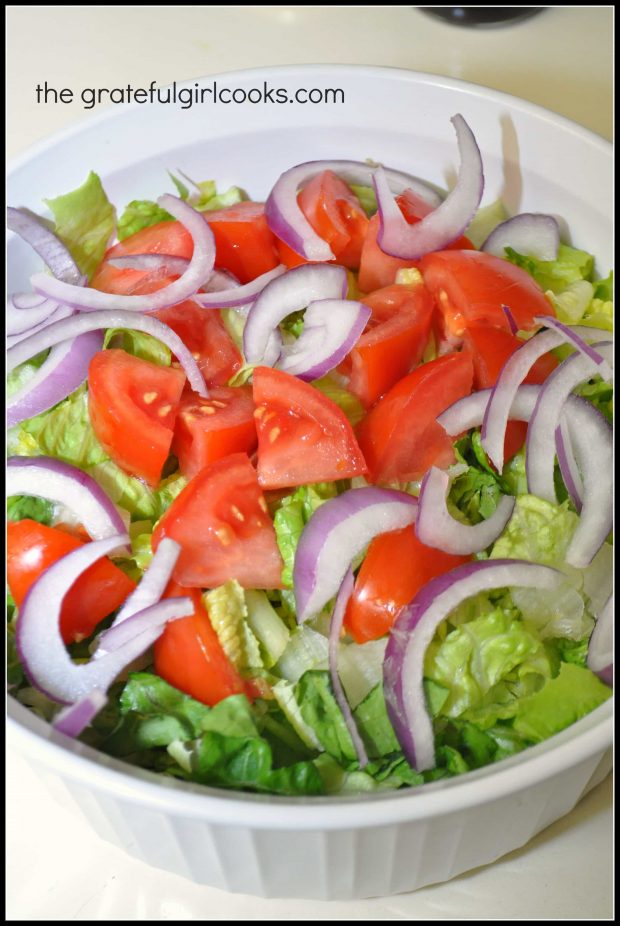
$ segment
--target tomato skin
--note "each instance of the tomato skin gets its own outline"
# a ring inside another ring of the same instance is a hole
[[[60,621],[60,632],[65,643],[75,642],[91,635],[100,621],[118,608],[135,588],[135,583],[108,558],[103,557],[86,570],[73,585],[63,600]],[[7,581],[12,595],[18,607],[22,604],[31,586],[47,568],[67,554],[85,545],[83,541],[62,530],[44,525],[28,518],[20,521],[7,523]]]
[[[218,309],[201,309],[192,299],[153,313],[152,314],[175,331],[193,355],[208,385],[226,385],[233,375],[241,368],[243,361],[240,353],[225,327]]]
[[[159,366],[131,355],[122,350],[103,350],[94,355],[89,365],[88,386],[89,415],[95,434],[106,451],[118,466],[129,473],[144,478],[152,487],[157,484],[169,453],[172,440],[174,423],[186,377],[181,370]]]
[[[243,693],[248,694],[247,686],[227,657],[221,645],[204,606],[200,590],[183,588],[171,580],[165,591],[163,598],[190,596],[194,606],[194,614],[169,622],[154,645],[154,665],[156,673],[171,685],[193,698],[209,706],[213,706],[230,695]]]
[[[167,220],[144,228],[112,246],[105,254],[105,260],[114,257],[144,253],[163,254],[187,259],[191,259],[193,252],[193,240],[191,235],[181,223],[175,220]]]
[[[165,535],[183,546],[172,577],[183,587],[213,588],[235,578],[244,588],[281,588],[282,561],[277,544],[273,523],[267,512],[267,506],[258,482],[256,473],[246,454],[235,453],[213,462],[199,471],[171,504],[156,526],[152,540],[153,551]]]
[[[392,285],[365,296],[363,301],[372,311],[372,316],[364,332],[348,356],[351,370],[349,389],[367,409],[420,361],[429,338],[433,311],[433,301],[424,284],[420,283],[411,285]]]
[[[375,214],[370,221],[361,256],[359,279],[359,287],[362,292],[371,292],[394,283],[398,270],[420,265],[419,261],[405,260],[393,257],[382,251],[377,241],[380,224],[379,215]],[[403,215],[409,224],[415,224],[432,211],[430,206],[410,191],[406,191],[401,196],[395,197]],[[449,245],[449,249],[474,249],[474,245],[464,235]]]
[[[454,461],[452,440],[435,420],[438,415],[457,400],[470,393],[473,380],[473,364],[470,352],[454,352],[421,365],[398,382],[371,410],[358,426],[357,433],[359,444],[369,468],[369,482],[405,482],[419,479],[431,465],[445,466]]]
[[[504,259],[479,251],[450,251],[446,250],[426,255],[418,262],[426,284],[433,295],[441,314],[445,331],[450,335],[461,337],[470,324],[486,324],[510,331],[510,326],[501,305],[507,305],[511,310],[520,330],[528,330],[537,326],[533,320],[536,315],[555,315],[552,305],[538,285],[526,271]]]
[[[207,465],[232,453],[243,452],[250,454],[255,448],[258,441],[254,419],[254,406],[251,387],[214,387],[210,389],[209,398],[204,399],[190,392],[183,397],[176,420],[172,449],[179,461],[179,467],[184,476],[191,478]]]
[[[416,535],[414,527],[408,527],[379,535],[372,540],[356,579],[353,593],[348,603],[345,615],[344,626],[358,644],[383,637],[390,630],[400,609],[411,601],[424,585],[433,578],[469,561],[470,557],[457,556],[423,545]]]
[[[366,465],[350,424],[339,407],[314,387],[287,373],[268,367],[257,367],[253,374],[253,394],[256,407],[255,415],[258,438],[258,480],[263,489],[276,489],[318,482],[349,478],[366,472]]]
[[[245,201],[221,210],[203,213],[214,235],[216,246],[216,268],[229,270],[244,284],[273,269],[278,265],[279,261],[275,237],[269,228],[264,213],[264,204]]]

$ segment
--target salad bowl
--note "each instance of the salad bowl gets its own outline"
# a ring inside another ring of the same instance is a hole
[[[180,781],[128,765],[61,734],[9,696],[9,743],[26,755],[36,769],[71,796],[101,836],[152,865],[222,889],[270,897],[348,899],[388,895],[443,881],[500,858],[570,811],[583,796],[609,773],[611,764],[612,701],[608,701],[565,730],[511,758],[452,779],[389,792],[331,797],[293,798],[230,792]],[[190,176],[212,176],[222,188],[235,184],[264,200],[275,178],[293,164],[318,159],[371,159],[411,173],[440,188],[453,185],[455,162],[449,119],[459,111],[474,129],[485,167],[485,204],[501,198],[510,212],[543,212],[557,217],[564,240],[595,254],[597,270],[604,276],[612,262],[612,146],[580,126],[529,103],[478,86],[417,73],[386,68],[308,66],[235,72],[190,83],[207,87],[216,82],[229,87],[340,88],[344,103],[282,106],[270,103],[181,107],[136,104],[109,111],[32,149],[10,168],[8,180],[9,202],[40,212],[42,198],[79,186],[89,169],[99,173],[111,201],[119,204],[159,195],[168,169],[179,169]],[[9,290],[24,289],[39,263],[20,240],[9,241]]]

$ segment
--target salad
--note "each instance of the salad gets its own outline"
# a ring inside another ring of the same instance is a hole
[[[293,796],[369,792],[416,786],[494,763],[556,734],[612,697],[612,276],[596,274],[592,254],[561,241],[557,220],[541,213],[509,216],[501,201],[481,207],[485,173],[474,135],[461,115],[454,116],[460,171],[448,195],[407,174],[362,161],[315,161],[293,167],[277,179],[265,204],[241,191],[170,174],[177,193],[129,203],[119,215],[92,171],[80,188],[48,201],[52,222],[21,208],[8,209],[8,227],[37,251],[46,267],[31,277],[31,292],[11,293],[7,305],[8,370],[8,691],[60,731],[135,766],[214,787]]]

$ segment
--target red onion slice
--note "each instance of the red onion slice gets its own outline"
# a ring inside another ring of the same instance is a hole
[[[19,312],[20,318],[16,320],[14,313],[7,307],[7,333],[10,326],[13,330],[20,326],[21,331],[8,334],[6,340],[7,348],[11,347],[33,334],[41,330],[54,322],[75,314],[75,310],[70,307],[59,304],[54,301],[43,300],[50,305],[49,312],[38,324],[34,324],[34,319],[30,318],[31,310],[24,310]],[[26,320],[22,317],[27,316]]]
[[[169,307],[190,298],[208,281],[213,269],[215,258],[215,243],[212,231],[201,213],[176,197],[166,194],[158,199],[158,204],[181,222],[191,235],[194,243],[193,255],[183,276],[153,294],[126,296],[103,293],[91,288],[73,286],[42,273],[34,274],[31,278],[33,290],[85,311],[107,310],[111,311],[150,312]]]
[[[510,411],[516,392],[535,362],[543,355],[567,340],[566,334],[560,331],[548,329],[537,334],[527,341],[510,356],[503,366],[488,403],[482,426],[482,446],[499,473],[502,471],[504,462],[504,447],[505,433]],[[584,326],[574,326],[571,331],[585,340],[605,340],[610,335],[600,329],[588,328]],[[592,360],[593,373],[598,373],[598,367]]]
[[[502,305],[501,307],[506,317],[512,334],[515,335],[518,333],[519,328],[515,318],[510,308],[506,305]]]
[[[282,320],[292,313],[306,308],[314,301],[325,299],[345,299],[348,286],[346,270],[341,266],[326,264],[299,266],[269,282],[253,303],[247,317],[243,335],[243,352],[247,363],[274,366],[281,354],[282,340],[277,327]]]
[[[92,540],[101,540],[125,532],[125,526],[122,516],[104,491],[92,477],[76,467],[50,457],[12,457],[7,460],[6,478],[7,495],[26,495],[44,498],[75,511]]]
[[[72,661],[63,643],[59,628],[60,612],[64,596],[79,576],[97,560],[127,545],[128,535],[117,536],[89,543],[67,554],[43,572],[30,589],[20,609],[16,632],[16,646],[24,670],[33,685],[54,701],[72,704],[87,696],[96,688],[105,692],[121,671],[145,651],[161,633],[167,621],[193,613],[193,605],[190,598],[168,599],[150,608],[150,629],[139,632],[128,642],[117,650],[98,660],[78,665]],[[142,617],[136,626],[143,627]],[[130,620],[135,621],[138,615],[134,615]]]
[[[462,601],[482,591],[513,586],[533,587],[554,590],[565,578],[563,573],[549,567],[522,561],[497,559],[465,564],[427,583],[414,599],[400,611],[390,633],[384,660],[384,690],[388,714],[399,742],[410,765],[421,772],[435,767],[435,756],[433,726],[426,705],[423,685],[425,653],[438,627]]]
[[[458,400],[438,416],[436,420],[450,436],[456,436],[481,425],[493,390],[488,388],[476,392]],[[518,387],[509,410],[508,418],[512,421],[529,421],[533,411],[540,392],[541,386],[526,384]]]
[[[255,300],[269,283],[285,274],[287,268],[283,265],[278,265],[277,267],[259,276],[249,283],[223,289],[215,289],[206,293],[200,293],[195,296],[193,301],[204,308],[224,308],[244,305]]]
[[[17,335],[26,332],[50,318],[59,308],[61,304],[55,300],[47,299],[39,294],[33,293],[14,294],[8,298],[6,312],[6,325],[5,329],[7,335]],[[73,311],[66,307],[67,311]]]
[[[608,687],[613,687],[613,594],[607,601],[597,618],[594,629],[589,640],[587,660],[587,665]]]
[[[603,415],[588,400],[573,395],[569,401],[571,410],[567,415],[571,441],[583,481],[583,501],[579,521],[566,554],[567,563],[577,568],[585,568],[591,561],[613,528],[613,446],[612,429]]]
[[[55,730],[73,738],[78,737],[107,703],[107,696],[105,692],[99,689],[95,689],[82,699],[60,711],[53,720],[52,725]]]
[[[542,385],[528,428],[526,442],[526,473],[529,492],[554,504],[557,502],[554,480],[554,470],[556,450],[556,431],[559,426],[565,403],[575,388],[592,377],[592,359],[587,355],[578,353],[570,356],[555,369]],[[596,345],[598,355],[606,365],[613,363],[613,346],[611,342],[601,342]]]
[[[565,486],[577,513],[581,513],[583,494],[583,482],[575,458],[566,417],[562,416],[560,423],[556,429],[555,436],[556,453],[561,475]]]
[[[509,247],[521,254],[545,261],[552,261],[556,259],[560,242],[560,233],[558,223],[552,215],[533,213],[521,213],[499,224],[490,234],[482,245],[481,250],[498,257],[506,258],[505,248]]]
[[[336,258],[330,247],[314,230],[299,207],[297,200],[297,194],[300,188],[314,177],[326,170],[333,171],[349,184],[370,186],[375,167],[362,162],[341,160],[328,161],[322,160],[300,164],[282,174],[273,188],[265,204],[265,215],[269,226],[273,233],[301,256],[310,261],[329,261]],[[389,188],[398,194],[409,188],[434,208],[440,204],[441,198],[430,186],[407,174],[385,167],[384,172]]]
[[[368,763],[368,757],[349,704],[339,677],[337,665],[339,644],[347,603],[352,593],[354,585],[354,577],[351,568],[349,567],[339,590],[332,615],[330,627],[328,653],[330,677],[336,700],[341,710],[359,762],[360,768],[364,768]]]
[[[116,256],[108,258],[107,263],[117,269],[126,270],[151,271],[155,270],[161,272],[162,276],[172,275],[181,276],[187,271],[190,262],[188,259],[172,255],[159,253],[139,253]]]
[[[7,225],[9,229],[17,234],[35,250],[47,265],[56,279],[75,286],[83,285],[85,280],[68,249],[63,243],[43,222],[40,218],[23,209],[7,207]]]
[[[72,327],[62,327],[62,335],[41,347],[30,350],[26,345],[38,343],[38,339],[43,339],[51,330],[60,326],[70,326],[79,321],[75,316],[54,323],[20,341],[7,351],[7,363],[9,371],[51,345],[52,349],[44,362],[21,388],[9,398],[7,405],[7,426],[11,427],[24,420],[46,411],[64,399],[83,383],[87,377],[90,360],[103,346],[103,333],[99,330],[76,333]],[[21,352],[23,359],[11,364],[15,356],[14,352]],[[99,325],[91,325],[90,329],[100,329]]]
[[[483,522],[473,526],[464,524],[456,520],[450,513],[447,507],[447,497],[450,486],[450,478],[447,473],[433,466],[426,473],[423,480],[418,501],[419,505],[415,528],[417,536],[423,544],[456,555],[468,555],[482,551],[495,542],[504,529],[512,514],[515,503],[515,498],[503,495],[494,513]]]
[[[7,367],[9,371],[44,350],[66,339],[83,335],[87,332],[108,328],[123,328],[139,330],[151,335],[166,344],[179,361],[193,390],[206,397],[208,393],[203,376],[194,358],[179,336],[167,325],[152,316],[145,316],[126,311],[103,311],[81,314],[54,323],[10,348],[7,354]]]
[[[372,487],[347,490],[338,497],[328,500],[317,509],[304,528],[297,547],[293,572],[293,581],[297,610],[297,619],[300,624],[317,614],[337,594],[350,563],[376,535],[408,526],[415,521],[418,506],[417,499],[403,492]]]
[[[410,225],[403,215],[391,192],[383,169],[379,167],[373,178],[377,200],[380,223],[377,239],[378,246],[387,254],[401,259],[416,260],[431,252],[444,249],[463,234],[478,208],[483,194],[484,182],[482,159],[474,135],[465,120],[459,113],[450,119],[455,128],[461,163],[456,185],[440,205],[417,223]]]
[[[607,380],[612,380],[611,361],[598,349],[589,345],[583,337],[579,335],[577,328],[566,325],[559,321],[554,316],[535,316],[534,321],[550,329],[556,330],[563,338],[566,343],[575,348],[578,352],[587,357],[598,367],[597,373]],[[609,332],[606,337],[601,338],[602,343],[607,343],[610,337]]]
[[[280,369],[307,381],[318,379],[333,370],[350,352],[361,336],[372,314],[370,309],[362,303],[349,300],[333,300],[327,299],[313,302],[308,305],[304,317],[304,326],[302,334],[293,344],[285,346],[276,365]]]

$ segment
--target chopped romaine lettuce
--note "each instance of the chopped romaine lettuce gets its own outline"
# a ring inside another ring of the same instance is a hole
[[[147,200],[140,201],[134,200],[127,205],[119,220],[117,234],[120,242],[141,230],[161,222],[174,221],[173,217],[155,202]]]
[[[594,267],[594,257],[585,251],[560,243],[556,260],[552,261],[543,261],[517,253],[513,248],[505,247],[507,259],[528,272],[545,291],[550,290],[555,293],[560,293],[569,285],[581,280],[591,280]]]
[[[248,612],[243,589],[236,580],[231,580],[220,586],[204,593],[203,598],[211,623],[230,662],[242,673],[263,668],[259,644],[247,621]]]
[[[330,373],[320,379],[313,381],[312,385],[334,402],[344,413],[353,428],[361,421],[365,413],[363,407],[357,398],[342,385],[338,381],[336,374]]]
[[[317,508],[329,498],[333,497],[337,494],[336,483],[321,483],[320,484],[301,486],[292,494],[284,497],[280,502],[274,517],[274,523],[278,545],[284,564],[282,579],[283,584],[288,588],[292,588],[292,575],[295,553],[303,528]]]
[[[167,346],[157,339],[143,332],[132,329],[121,329],[116,328],[107,330],[104,342],[104,348],[119,348],[143,360],[162,366],[171,366],[171,351]]]
[[[91,171],[83,185],[73,191],[50,200],[44,200],[54,215],[56,233],[68,248],[81,271],[90,279],[101,261],[115,231],[115,209],[109,201],[97,174]]]
[[[51,525],[53,521],[54,509],[53,503],[46,499],[38,497],[28,496],[12,496],[7,499],[7,521],[17,521],[25,519],[31,519],[47,526]]]
[[[480,249],[493,230],[500,224],[508,219],[509,215],[503,202],[498,199],[489,205],[479,208],[464,234],[471,241],[475,248]]]

